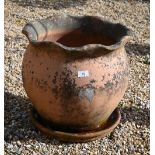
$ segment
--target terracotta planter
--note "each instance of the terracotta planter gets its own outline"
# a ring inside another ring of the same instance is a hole
[[[90,16],[71,16],[63,15],[61,16],[56,16],[46,19],[29,23],[23,28],[23,32],[29,40],[29,44],[25,53],[23,61],[23,83],[27,94],[33,104],[35,109],[47,124],[53,124],[54,126],[63,130],[81,131],[86,130],[92,130],[97,128],[105,123],[111,114],[118,105],[124,94],[128,84],[128,62],[126,52],[124,46],[131,37],[131,31],[123,25],[106,21],[100,17]]]

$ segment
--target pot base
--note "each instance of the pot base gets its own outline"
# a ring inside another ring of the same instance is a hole
[[[45,123],[40,120],[42,120],[38,113],[33,109],[31,112],[31,118],[33,123],[37,128],[48,136],[52,138],[58,139],[58,140],[66,142],[85,142],[95,140],[98,138],[102,138],[111,133],[118,124],[119,124],[121,117],[120,111],[116,108],[111,115],[108,120],[107,123],[102,126],[101,124],[101,127],[94,130],[89,131],[77,132],[78,133],[73,132],[69,132],[63,131],[59,129],[56,130],[51,128],[46,125],[45,124]]]

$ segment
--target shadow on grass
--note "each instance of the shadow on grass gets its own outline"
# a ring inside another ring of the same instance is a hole
[[[32,123],[29,116],[32,106],[29,100],[24,98],[20,96],[17,96],[13,94],[6,92],[5,93],[5,118],[4,129],[5,135],[4,133],[4,138],[6,142],[18,141],[18,140],[22,141],[26,141],[30,139],[31,139],[48,144],[49,143],[55,145],[62,144],[62,142],[49,138],[48,138],[43,134],[36,129]],[[147,109],[137,109],[133,107],[134,108],[127,108],[121,109],[122,118],[121,122],[124,123],[127,121],[132,122],[134,122],[139,125],[145,125],[149,126],[149,110]],[[71,143],[67,143],[65,144],[69,144]]]
[[[78,6],[83,6],[86,2],[88,0],[77,0],[79,1],[75,0],[33,0],[35,1],[29,0],[9,0],[14,3],[15,3],[20,6],[27,7],[33,7],[37,8],[52,9],[59,10],[65,8],[73,7]]]

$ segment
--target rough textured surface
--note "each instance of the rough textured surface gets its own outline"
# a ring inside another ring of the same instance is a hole
[[[95,155],[106,154],[104,155],[114,154],[112,155],[119,154],[125,155],[129,154],[133,155],[149,154],[149,130],[150,126],[149,121],[149,81],[150,79],[149,74],[149,16],[149,1],[138,0],[126,1],[120,0],[116,1],[112,0],[79,0],[78,2],[73,0],[59,0],[61,1],[53,0],[48,0],[44,1],[40,0],[7,0],[5,3],[5,129],[5,154],[35,154],[41,155],[50,154],[58,155],[60,154]],[[116,20],[126,25],[135,32],[135,37],[131,42],[127,44],[126,49],[129,57],[130,67],[130,80],[128,89],[123,99],[120,103],[122,118],[121,122],[114,132],[105,138],[87,143],[78,144],[70,143],[61,143],[56,140],[49,139],[41,133],[34,127],[29,118],[29,112],[32,106],[26,95],[22,85],[21,70],[21,66],[24,52],[27,46],[28,41],[24,35],[22,35],[21,30],[26,23],[32,20],[45,18],[52,15],[56,14],[61,13],[77,14],[81,15],[85,14],[90,15],[101,15],[111,20]]]
[[[35,108],[42,117],[48,121],[58,126],[62,125],[62,128],[78,130],[89,130],[94,129],[106,121],[109,116],[118,105],[124,94],[127,87],[128,75],[128,70],[127,55],[124,48],[120,48],[108,53],[104,56],[105,49],[104,47],[99,49],[97,43],[94,52],[90,58],[90,54],[86,55],[80,59],[76,54],[71,57],[70,56],[71,52],[75,53],[76,51],[66,51],[67,53],[64,54],[64,49],[60,48],[60,46],[52,45],[48,46],[43,42],[44,45],[42,49],[40,46],[29,46],[24,55],[22,76],[23,74],[23,84],[28,97],[33,104]],[[78,78],[77,74],[79,70],[88,70],[91,76],[84,78]],[[96,56],[98,52],[103,53],[103,55]],[[90,81],[94,79],[96,81],[92,84]],[[92,94],[94,99],[90,102]],[[71,60],[70,62],[66,63],[67,60]],[[88,51],[86,47],[85,49],[86,53]],[[84,53],[84,50],[79,51]],[[94,94],[91,92],[94,91]]]

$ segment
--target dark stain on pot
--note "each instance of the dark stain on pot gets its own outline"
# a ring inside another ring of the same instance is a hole
[[[52,91],[54,94],[56,99],[57,99],[59,94],[59,90],[57,86],[56,85],[53,89],[52,87]]]
[[[114,73],[113,80],[119,80],[123,78],[128,76],[128,71],[126,70],[122,71],[121,71],[115,74]]]
[[[58,76],[58,72],[57,73],[56,71],[55,76]]]
[[[57,83],[58,73],[57,71],[54,75],[53,81],[52,79],[53,84],[56,84]]]
[[[105,77],[106,76],[102,76],[102,81],[104,81]]]
[[[49,104],[52,104],[52,101],[49,101]]]
[[[66,104],[68,100],[73,98],[75,97],[79,97],[79,93],[80,94],[84,95],[86,93],[85,90],[91,89],[95,93],[96,88],[93,85],[96,81],[93,79],[89,81],[89,83],[82,87],[77,87],[76,83],[75,82],[75,76],[73,76],[73,74],[71,70],[65,69],[65,71],[64,71],[58,75],[58,73],[55,73],[54,80],[53,78],[54,86],[52,89],[53,94],[54,92],[56,99],[59,95],[63,103],[65,103]],[[117,87],[120,82],[120,80],[122,80],[128,75],[127,72],[128,71],[122,71],[117,73],[116,73],[111,80],[107,81],[107,83],[98,90],[102,91],[106,91],[110,94],[115,92],[115,89],[119,89]],[[60,82],[61,81],[60,85],[57,85],[56,82],[56,78],[59,78]],[[102,82],[105,78],[105,76],[102,76]],[[108,75],[110,76],[110,72]],[[114,90],[114,92],[112,91],[110,90]]]
[[[90,80],[90,83],[95,83],[97,81],[93,79],[94,80]]]
[[[105,88],[112,89],[113,87],[113,82],[109,80],[105,85],[104,83]]]
[[[57,83],[56,82],[56,78],[55,78],[52,80],[53,84]]]
[[[85,90],[87,88],[93,89],[97,89],[90,83],[89,83],[84,86]]]
[[[66,69],[65,68],[65,72],[64,70],[60,75],[59,73],[59,77],[60,81],[61,81],[60,85],[58,84],[57,86],[56,82],[53,89],[52,87],[53,94],[54,92],[56,99],[59,95],[62,101],[62,103],[67,103],[68,100],[75,97],[76,96],[78,96],[79,89],[76,84],[75,81],[74,77],[70,76],[72,75],[72,72],[70,70]],[[54,77],[54,81],[56,77],[58,78],[58,76],[55,76]],[[56,75],[58,75],[57,73]]]
[[[67,70],[61,74],[63,74],[61,89],[62,90],[61,93],[61,97],[66,99],[67,100],[74,96],[77,96],[78,95],[77,90],[77,84],[76,86],[74,77],[73,80],[70,75],[73,73],[69,70]]]
[[[128,70],[123,70],[125,71],[121,71],[114,74],[112,79],[107,81],[107,83],[100,87],[99,90],[99,91],[103,91],[107,92],[108,95],[111,95],[112,93],[116,93],[117,90],[118,92],[118,88],[119,90],[124,82],[124,79],[127,78],[129,73],[128,74]]]

